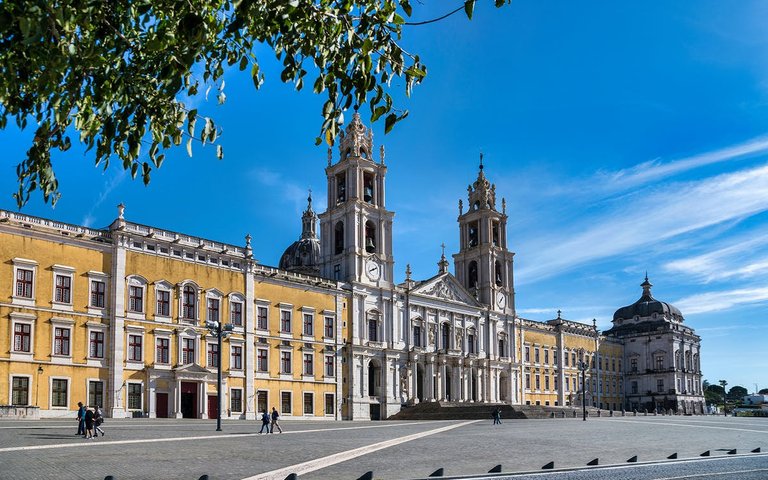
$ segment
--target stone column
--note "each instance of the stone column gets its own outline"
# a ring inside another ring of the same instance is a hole
[[[110,340],[111,360],[109,364],[108,397],[110,405],[104,408],[111,418],[125,418],[127,414],[122,401],[122,397],[125,355],[125,336],[124,327],[125,317],[126,245],[129,241],[128,237],[117,231],[113,231],[113,242],[114,246],[112,254],[110,301],[111,311]]]
[[[175,418],[184,418],[181,409],[181,380],[177,380],[174,385],[173,397],[174,407],[174,414]]]
[[[425,367],[425,375],[423,380],[424,384],[424,388],[425,396],[427,401],[432,402],[436,401],[435,388],[435,381],[436,375],[435,368],[434,359],[428,358]]]
[[[156,418],[156,378],[149,376],[148,381],[148,389],[149,401],[148,418]]]
[[[256,367],[256,352],[254,341],[256,319],[255,310],[255,293],[254,264],[252,259],[247,259],[244,272],[245,288],[245,310],[244,315],[245,357],[244,362],[245,376],[245,420],[253,420],[257,419],[256,404],[255,371]]]
[[[203,381],[198,384],[198,399],[199,397],[198,406],[198,414],[199,418],[204,419],[208,419],[207,408],[207,399],[208,385],[207,381]]]

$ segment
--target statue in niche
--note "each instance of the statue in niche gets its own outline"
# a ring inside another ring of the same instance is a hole
[[[408,387],[407,383],[408,377],[408,372],[407,368],[402,368],[400,375],[400,393],[401,397],[406,398],[408,397]]]
[[[436,331],[436,327],[435,325],[431,325],[428,330],[428,336],[429,344],[434,344],[435,342]]]
[[[460,329],[456,329],[455,338],[456,344],[456,348],[459,350],[462,344],[463,331]]]

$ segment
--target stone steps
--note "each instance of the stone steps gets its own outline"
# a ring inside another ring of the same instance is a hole
[[[579,408],[532,405],[518,405],[512,406],[508,404],[478,403],[454,402],[423,402],[413,406],[403,407],[400,412],[388,418],[388,420],[491,420],[493,409],[500,408],[502,419],[534,419],[557,418],[568,418],[581,417],[583,411]],[[587,408],[588,416],[592,417],[601,416],[611,416],[609,411],[600,411],[595,408]]]

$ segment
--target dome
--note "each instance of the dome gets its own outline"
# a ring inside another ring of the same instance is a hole
[[[302,231],[301,238],[289,246],[282,255],[279,264],[279,268],[288,271],[313,275],[318,275],[320,262],[320,242],[316,234],[316,227],[317,217],[312,208],[311,190],[308,199],[308,205],[302,216]]]
[[[656,300],[651,294],[650,290],[652,286],[646,275],[645,281],[641,285],[643,288],[643,295],[633,304],[620,308],[614,313],[613,320],[626,319],[631,319],[636,316],[641,317],[650,317],[655,313],[665,317],[679,321],[683,321],[683,317],[679,309],[666,302]]]

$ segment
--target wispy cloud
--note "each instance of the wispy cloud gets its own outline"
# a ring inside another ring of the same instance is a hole
[[[615,205],[604,214],[591,218],[580,217],[579,224],[588,226],[585,230],[569,234],[562,231],[555,237],[535,240],[535,245],[527,254],[527,263],[518,270],[517,278],[522,282],[536,281],[579,265],[634,251],[640,248],[664,242],[675,237],[736,219],[743,219],[768,209],[768,166],[764,166],[716,176],[701,181],[672,184],[646,193],[629,204],[623,203]]]
[[[768,287],[736,289],[731,290],[708,292],[685,297],[673,303],[686,315],[720,311],[743,305],[763,303],[768,301]]]
[[[642,163],[628,169],[624,169],[616,172],[606,172],[599,174],[614,188],[626,188],[654,181],[704,166],[739,159],[747,156],[768,153],[768,136],[761,136],[739,144],[664,163],[657,159]]]
[[[97,198],[83,218],[81,224],[87,227],[92,227],[93,223],[95,220],[95,213],[112,192],[123,182],[128,175],[128,171],[120,167],[115,166],[108,170],[110,172]]]
[[[250,176],[263,186],[276,190],[279,194],[282,200],[292,204],[294,208],[294,212],[300,212],[306,209],[308,192],[309,187],[300,185],[285,178],[285,176],[280,172],[264,168],[259,168],[250,172]],[[313,199],[324,198],[323,192],[313,192]]]

